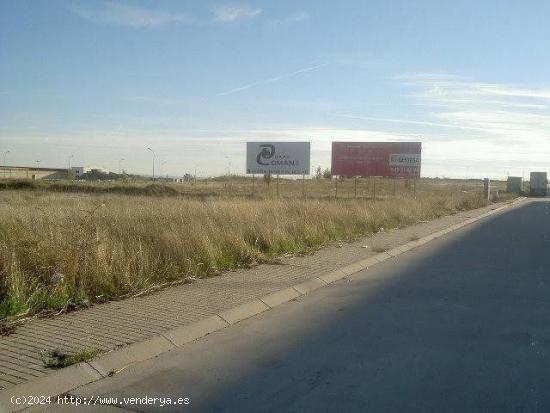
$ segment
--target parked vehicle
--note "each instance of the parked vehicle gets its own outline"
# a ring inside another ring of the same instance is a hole
[[[547,187],[548,183],[547,178],[547,172],[531,172],[530,177],[530,196],[543,197],[547,197]]]

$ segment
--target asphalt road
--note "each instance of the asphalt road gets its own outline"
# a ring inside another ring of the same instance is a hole
[[[181,349],[129,368],[114,377],[97,382],[75,392],[84,395],[188,397],[191,404],[180,406],[126,406],[136,411],[287,412],[544,412],[550,409],[550,201],[536,201],[455,232],[424,246],[297,300],[208,336]]]

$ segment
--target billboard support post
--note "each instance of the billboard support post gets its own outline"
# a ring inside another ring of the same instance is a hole
[[[416,182],[417,182],[415,178],[413,181],[413,194],[415,200],[416,198]]]
[[[305,178],[305,174],[303,174],[302,177],[302,186],[303,198],[306,199],[306,191]]]
[[[276,196],[279,197],[279,174],[277,174],[276,179]]]
[[[256,195],[255,194],[255,174],[253,174],[252,177],[252,196]]]
[[[337,176],[335,179],[335,199],[337,199],[338,195],[338,182],[339,178]]]
[[[484,198],[487,200],[490,200],[490,182],[489,178],[484,178],[483,183]]]
[[[395,198],[396,194],[396,187],[397,181],[394,177],[393,182],[393,195]]]
[[[376,177],[374,177],[372,178],[373,184],[373,199],[376,199]]]
[[[354,177],[354,193],[356,199],[357,197],[357,177]]]

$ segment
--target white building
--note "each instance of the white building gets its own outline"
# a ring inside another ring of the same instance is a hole
[[[91,168],[87,167],[78,166],[76,167],[71,167],[71,170],[74,172],[75,176],[75,177],[79,177],[86,173],[91,171]]]

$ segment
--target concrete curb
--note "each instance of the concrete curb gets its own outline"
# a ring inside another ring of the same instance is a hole
[[[32,406],[25,404],[16,404],[27,398],[34,396],[56,396],[78,387],[85,385],[103,378],[104,377],[87,363],[79,363],[35,380],[13,387],[6,391],[0,392],[0,412],[14,412],[19,411]]]
[[[219,316],[215,315],[186,326],[177,328],[168,332],[161,334],[176,346],[181,346],[213,332],[222,329],[229,325],[226,321]]]
[[[45,396],[56,396],[90,383],[112,375],[132,364],[152,358],[251,317],[304,295],[411,250],[459,229],[521,203],[527,198],[518,198],[513,201],[483,214],[429,235],[394,248],[311,279],[227,310],[189,325],[168,331],[144,341],[126,346],[120,349],[103,354],[93,360],[68,367],[51,374],[0,392],[0,413],[21,411],[30,405],[14,405],[11,401],[12,397]]]
[[[266,296],[260,298],[260,300],[266,304],[271,308],[276,306],[287,302],[300,296],[301,294],[293,288],[289,286],[289,288],[272,293]]]
[[[230,325],[251,317],[269,309],[270,307],[262,301],[258,299],[252,301],[238,306],[224,311],[218,314],[218,315]]]
[[[85,363],[89,365],[103,377],[111,376],[121,369],[131,364],[149,359],[172,349],[176,347],[173,342],[167,339],[164,335],[153,337],[144,341],[133,344],[116,351],[106,353],[89,362]]]
[[[315,277],[311,279],[294,286],[292,287],[301,295],[305,295],[328,284],[328,283],[324,281],[318,277]]]

